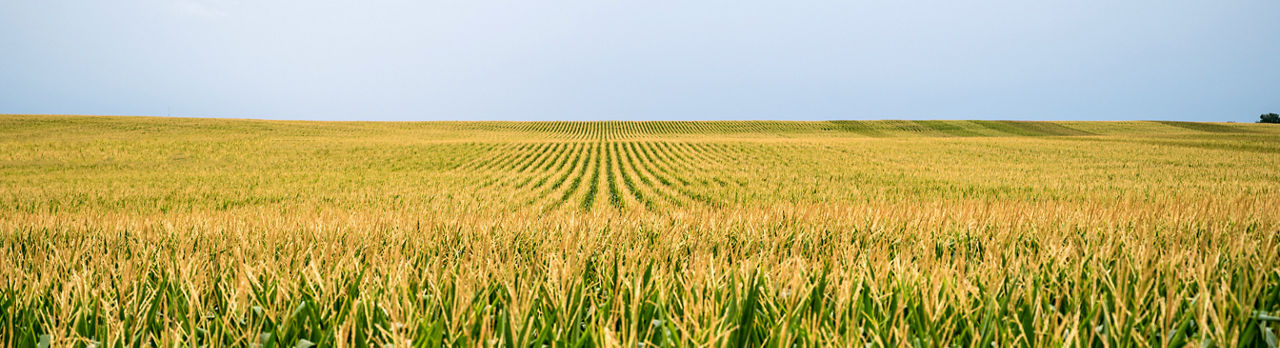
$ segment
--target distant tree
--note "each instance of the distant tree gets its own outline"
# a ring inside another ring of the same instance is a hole
[[[1264,114],[1260,115],[1260,119],[1257,123],[1280,123],[1280,114],[1273,113]]]

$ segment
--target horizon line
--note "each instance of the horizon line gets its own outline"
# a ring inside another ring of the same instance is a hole
[[[284,118],[236,117],[182,115],[178,116],[164,115],[130,115],[108,114],[44,114],[0,113],[0,117],[23,116],[68,117],[138,118],[177,119],[219,120],[309,122],[355,123],[360,122],[389,123],[463,122],[799,122],[864,121],[1003,121],[1026,122],[1172,122],[1249,124],[1258,122],[1214,121],[1195,121],[1148,119],[1077,120],[1066,119],[1050,120],[1004,119],[960,118],[889,118],[867,119],[807,119],[803,120],[793,119],[786,120],[780,119],[662,119],[640,120],[613,119],[577,120],[522,120],[480,119],[464,120],[460,119],[414,120],[329,120]]]

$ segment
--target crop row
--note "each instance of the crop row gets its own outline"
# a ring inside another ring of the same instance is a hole
[[[716,205],[724,204],[707,194],[706,189],[724,187],[730,183],[719,170],[733,153],[723,145],[688,142],[645,141],[594,141],[590,142],[550,142],[509,144],[489,152],[490,155],[460,165],[453,171],[456,176],[470,178],[474,190],[489,190],[512,193],[519,206],[534,205],[548,210],[570,205],[585,210],[608,207],[623,210],[633,207],[642,207],[651,210],[669,206],[686,206],[691,204]]]
[[[832,136],[883,137],[959,137],[1064,136],[1101,135],[1125,131],[1126,127],[1138,127],[1147,131],[1251,134],[1256,130],[1237,125],[1178,122],[1121,122],[1105,125],[1071,122],[1015,121],[952,121],[930,120],[924,121],[880,120],[876,121],[831,121],[809,122],[761,121],[749,122],[721,121],[654,121],[530,122],[506,124],[501,128],[522,133],[529,137],[548,137],[561,140],[584,141],[658,138],[669,137],[717,137],[731,135],[754,137],[784,134]]]

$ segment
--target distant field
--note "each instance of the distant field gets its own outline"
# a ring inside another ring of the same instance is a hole
[[[0,115],[0,346],[258,345],[283,347],[384,345],[407,346],[928,346],[1264,346],[1280,328],[1280,236],[1280,125],[1161,122],[888,121],[765,122],[324,122],[157,118]]]

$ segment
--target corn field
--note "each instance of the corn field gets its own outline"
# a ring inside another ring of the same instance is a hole
[[[786,346],[1275,347],[1280,318],[1280,127],[1254,124],[1154,122],[872,121],[772,122],[320,122],[166,118],[0,115],[0,345],[12,347],[254,346],[258,347],[471,346],[528,347],[781,347]]]

